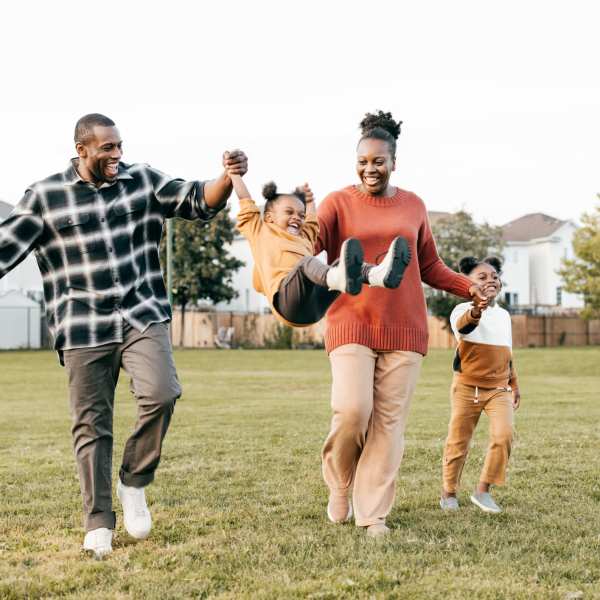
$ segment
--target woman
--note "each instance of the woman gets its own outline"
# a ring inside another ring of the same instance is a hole
[[[466,277],[447,268],[439,258],[431,231],[424,202],[414,194],[391,185],[390,177],[395,168],[396,140],[399,136],[401,122],[395,123],[391,113],[367,114],[360,125],[362,133],[357,149],[357,170],[359,182],[327,196],[318,208],[320,231],[315,252],[327,251],[329,264],[337,259],[343,239],[357,237],[364,247],[365,261],[377,263],[384,257],[392,239],[401,236],[407,240],[412,257],[398,289],[366,289],[358,296],[343,295],[329,308],[325,337],[332,373],[332,423],[322,454],[324,478],[330,491],[327,513],[331,522],[338,523],[350,520],[354,508],[356,526],[366,527],[368,536],[381,536],[389,531],[385,523],[394,501],[396,477],[403,454],[405,425],[422,360],[428,345],[427,314],[422,282],[465,298],[482,295],[478,287]],[[348,497],[353,487],[352,504]]]

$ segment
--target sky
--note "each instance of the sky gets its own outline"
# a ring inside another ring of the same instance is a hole
[[[74,154],[73,127],[79,116],[94,111],[114,119],[124,140],[125,162],[145,162],[170,174],[188,179],[210,179],[220,173],[222,151],[241,147],[249,157],[248,187],[257,199],[264,182],[274,179],[282,191],[308,180],[318,198],[357,181],[354,165],[359,122],[367,111],[383,109],[403,121],[392,183],[419,195],[431,211],[469,210],[478,221],[502,224],[530,212],[543,212],[561,219],[575,219],[598,204],[600,135],[600,4],[593,1],[430,1],[306,0],[302,2],[229,0],[225,2],[106,0],[102,2],[21,0],[4,9],[0,23],[0,132],[0,199],[15,205],[29,184],[65,168]]]

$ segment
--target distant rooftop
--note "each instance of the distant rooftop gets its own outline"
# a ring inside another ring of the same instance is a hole
[[[530,213],[512,221],[502,226],[504,241],[529,241],[534,239],[548,237],[561,227],[566,221],[561,220],[542,213]]]
[[[433,225],[439,220],[443,218],[445,218],[451,215],[452,213],[441,211],[428,211],[429,221],[430,219],[430,224]]]

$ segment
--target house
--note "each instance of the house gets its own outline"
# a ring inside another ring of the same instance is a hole
[[[18,291],[13,290],[0,295],[0,349],[29,348],[40,348],[42,343],[41,326],[41,308],[40,304]]]
[[[265,296],[257,292],[254,288],[252,282],[253,268],[254,262],[248,241],[240,234],[236,233],[235,237],[228,249],[229,253],[244,262],[244,266],[234,273],[232,277],[232,286],[238,292],[238,297],[228,302],[222,302],[216,305],[216,310],[222,310],[238,312],[250,312],[261,313],[269,310],[269,304]]]
[[[562,267],[562,258],[570,259],[574,257],[572,242],[573,235],[577,229],[576,223],[570,220],[561,220],[542,213],[531,213],[509,222],[502,227],[505,245],[504,254],[504,300],[513,307],[579,309],[585,306],[580,296],[564,292],[563,282],[557,271]]]
[[[17,290],[41,300],[43,293],[42,279],[34,256],[31,253],[27,258],[9,273],[0,279],[0,294],[13,290]],[[0,201],[0,223],[10,214],[14,207],[6,202]]]

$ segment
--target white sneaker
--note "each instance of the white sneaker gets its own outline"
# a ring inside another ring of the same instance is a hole
[[[144,539],[148,537],[152,526],[152,519],[146,503],[144,488],[138,488],[124,485],[119,479],[117,487],[117,494],[123,508],[123,513],[124,525],[128,533],[133,537],[137,539]]]
[[[502,508],[496,504],[491,495],[487,492],[480,492],[474,491],[470,498],[473,503],[483,511],[488,513],[497,514],[502,513]]]
[[[410,250],[407,241],[402,237],[396,237],[390,245],[385,257],[381,263],[371,268],[368,274],[368,282],[369,286],[374,287],[397,288],[401,283],[405,270],[409,263],[411,258]]]
[[[340,252],[339,263],[335,266],[330,267],[327,273],[327,283],[329,290],[341,292],[356,295],[361,291],[363,279],[362,280],[363,250],[359,240],[352,238],[348,238],[342,244]]]
[[[112,552],[112,540],[113,530],[106,528],[99,528],[87,532],[84,539],[83,545],[83,549],[92,553],[95,559],[100,560]]]

